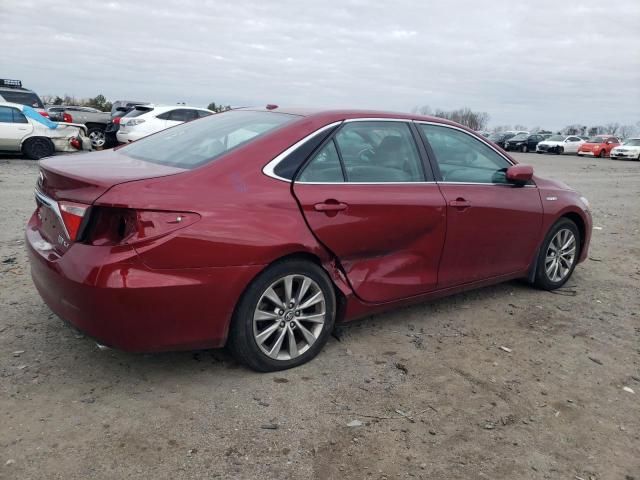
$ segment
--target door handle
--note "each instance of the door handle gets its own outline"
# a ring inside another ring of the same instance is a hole
[[[461,211],[465,210],[471,206],[471,203],[463,198],[459,197],[455,200],[453,200],[449,202],[449,206],[456,208]]]
[[[322,203],[318,203],[314,205],[314,209],[319,212],[335,212],[342,211],[347,209],[347,204],[339,202],[333,201],[327,201]]]

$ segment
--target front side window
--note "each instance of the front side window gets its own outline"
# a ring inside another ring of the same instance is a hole
[[[119,153],[138,159],[154,163],[188,169],[194,168],[214,160],[232,149],[243,145],[286,124],[299,119],[299,116],[269,112],[243,111],[233,110],[204,118],[197,122],[182,124],[139,140],[119,149]]]
[[[506,170],[511,164],[507,160],[481,141],[462,131],[450,127],[424,124],[418,124],[418,127],[425,136],[435,155],[443,182],[480,183],[507,183],[505,174]]]
[[[343,165],[347,182],[377,183],[382,182],[421,182],[425,180],[419,154],[412,134],[408,124],[400,122],[368,121],[348,122],[336,133],[335,140]]]

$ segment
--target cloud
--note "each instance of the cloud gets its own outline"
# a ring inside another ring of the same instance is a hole
[[[0,5],[2,55],[0,65],[4,76],[18,79],[41,94],[71,94],[88,97],[101,93],[111,99],[130,98],[169,103],[182,101],[201,106],[213,101],[235,105],[266,104],[372,108],[406,111],[418,105],[447,108],[469,107],[489,112],[494,124],[518,123],[558,128],[570,123],[636,122],[640,120],[640,3],[636,0],[620,0],[612,7],[595,0],[572,2],[487,0],[480,5],[475,0],[377,2],[360,0],[327,0],[320,2],[241,0],[226,2],[199,0],[132,2],[5,0]]]

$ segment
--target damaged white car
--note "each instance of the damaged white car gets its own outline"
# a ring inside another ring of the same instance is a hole
[[[27,158],[36,160],[52,155],[56,152],[74,152],[82,150],[91,150],[91,142],[88,137],[86,127],[82,125],[59,122],[54,122],[45,117],[31,107],[9,102],[0,102],[0,152],[7,152],[11,153],[20,152]]]

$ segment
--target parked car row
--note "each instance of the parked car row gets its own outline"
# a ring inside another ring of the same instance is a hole
[[[576,154],[580,156],[590,156],[602,158],[606,157],[617,158],[637,158],[635,146],[637,139],[633,138],[628,140],[623,144],[619,138],[613,135],[598,135],[591,137],[544,133],[538,133],[530,134],[524,131],[507,131],[490,134],[488,138],[506,151],[513,151],[562,154]],[[487,132],[476,132],[484,136]]]

